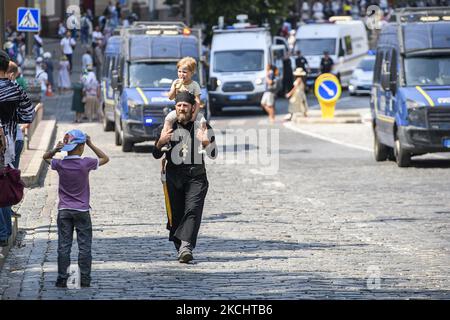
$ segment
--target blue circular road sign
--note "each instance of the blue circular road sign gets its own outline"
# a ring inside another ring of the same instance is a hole
[[[325,100],[331,100],[337,96],[339,92],[338,86],[335,81],[327,79],[326,79],[319,84],[318,93],[320,97],[321,98]]]

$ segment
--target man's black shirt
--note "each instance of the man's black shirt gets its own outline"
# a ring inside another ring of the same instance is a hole
[[[170,142],[171,148],[169,151],[163,152],[156,147],[160,137],[161,131],[158,135],[153,150],[153,156],[157,159],[161,158],[166,152],[167,168],[174,167],[181,169],[185,168],[187,170],[194,166],[204,166],[204,155],[198,153],[198,148],[201,143],[196,137],[196,133],[199,128],[198,122],[188,122],[185,126],[176,121],[172,127],[172,138]],[[207,156],[212,159],[217,158],[217,147],[215,143],[215,136],[211,126],[207,123],[208,137],[211,143],[205,148]],[[182,147],[186,142],[187,148],[187,154],[185,158],[183,158]]]
[[[321,69],[321,73],[330,73],[334,64],[333,60],[329,57],[328,59],[322,58],[321,61],[320,65]]]
[[[304,72],[305,70],[305,73],[308,65],[307,59],[302,56],[300,56],[295,59],[295,63],[297,68],[303,68]]]

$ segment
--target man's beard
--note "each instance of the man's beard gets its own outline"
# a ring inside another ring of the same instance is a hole
[[[188,112],[184,112],[180,111],[178,112],[177,113],[177,121],[181,123],[186,123],[190,121],[192,117],[192,112],[186,111]]]

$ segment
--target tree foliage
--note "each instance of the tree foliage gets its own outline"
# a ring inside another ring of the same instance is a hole
[[[205,25],[207,36],[211,35],[212,26],[217,25],[219,16],[224,16],[225,24],[233,24],[238,14],[247,14],[249,18],[249,22],[260,25],[267,22],[271,27],[273,32],[277,31],[284,18],[286,18],[292,11],[295,5],[296,0],[191,0],[191,8],[192,20],[194,24],[200,23]],[[184,11],[184,0],[166,0],[166,4],[171,5],[178,5]]]

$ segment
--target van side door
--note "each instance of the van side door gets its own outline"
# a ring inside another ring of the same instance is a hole
[[[377,52],[374,67],[373,79],[372,83],[370,105],[372,118],[376,128],[377,126],[377,115],[380,111],[379,100],[380,102],[380,87],[381,71],[381,67],[384,53],[382,49],[378,49]]]
[[[275,45],[283,45],[285,47],[286,51],[289,51],[289,47],[288,43],[284,37],[279,36],[275,36],[274,35],[272,44]]]
[[[379,90],[380,88],[379,103],[379,111],[377,119],[377,126],[379,130],[380,143],[381,142],[389,146],[394,146],[394,137],[395,113],[393,106],[395,102],[390,84],[391,80],[391,74],[392,68],[396,68],[396,64],[393,67],[393,63],[397,64],[394,50],[391,48],[385,50],[381,66],[381,75]]]
[[[352,64],[354,64],[354,60],[352,59],[353,53],[353,48],[352,39],[351,35],[346,35],[343,39],[343,40],[345,44],[345,56],[343,60],[343,66],[342,64],[340,75],[341,73],[341,79],[343,78],[345,79],[344,83],[348,83],[352,74],[353,70],[355,66],[353,68]]]
[[[114,89],[112,88],[111,77],[112,70],[116,69],[115,68],[115,63],[116,57],[114,56],[107,56],[105,61],[104,68],[104,76],[106,80],[106,90],[105,95],[108,103],[106,104],[115,104],[111,101],[114,100]]]
[[[382,48],[377,49],[377,54],[374,69],[374,73],[372,90],[371,95],[371,108],[376,134],[381,143],[386,143],[387,138],[387,134],[385,130],[385,122],[383,121],[385,100],[384,92],[381,87],[381,77],[384,58],[386,51]]]

